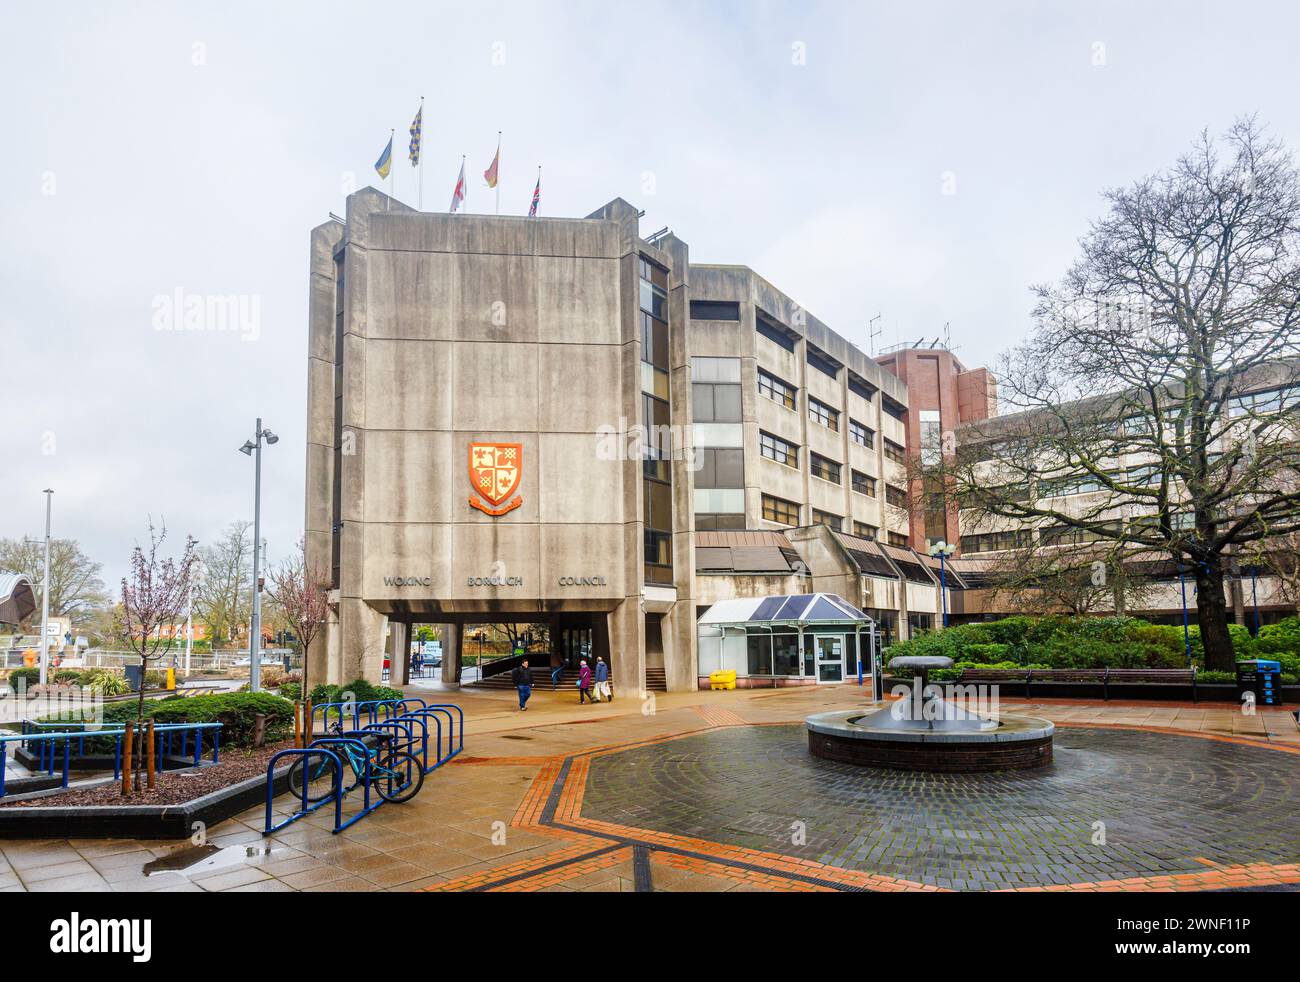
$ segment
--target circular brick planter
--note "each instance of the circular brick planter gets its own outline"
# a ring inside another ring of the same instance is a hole
[[[856,711],[815,714],[806,719],[810,752],[817,757],[852,764],[902,770],[942,772],[981,772],[1028,769],[1051,763],[1054,726],[1050,721],[1030,717],[1002,716],[998,728],[988,731],[947,732],[922,730],[872,729],[869,724],[871,714]]]

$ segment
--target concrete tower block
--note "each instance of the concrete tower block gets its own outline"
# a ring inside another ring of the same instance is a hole
[[[380,682],[384,655],[387,618],[364,601],[353,598],[342,598],[339,605],[339,632],[340,642],[339,659],[341,675],[336,684],[344,684],[357,678],[363,678],[376,684]]]

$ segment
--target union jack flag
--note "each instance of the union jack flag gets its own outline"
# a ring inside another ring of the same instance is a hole
[[[533,193],[529,215],[529,217],[535,217],[537,213],[540,197],[540,173]]]

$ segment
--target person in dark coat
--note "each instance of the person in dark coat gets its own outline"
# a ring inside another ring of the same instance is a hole
[[[579,681],[580,705],[586,701],[595,702],[591,695],[592,676],[592,672],[585,659],[580,662],[579,675]]]
[[[518,690],[519,706],[520,711],[526,711],[526,704],[531,695],[532,681],[532,674],[528,660],[524,659],[512,672],[512,680]]]

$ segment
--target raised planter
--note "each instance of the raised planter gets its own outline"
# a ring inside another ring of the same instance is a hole
[[[54,806],[0,807],[0,838],[106,838],[179,839],[191,837],[196,823],[201,823],[208,828],[265,801],[267,779],[261,774],[185,803],[176,805]],[[287,790],[289,765],[275,771],[274,794],[278,795]]]

